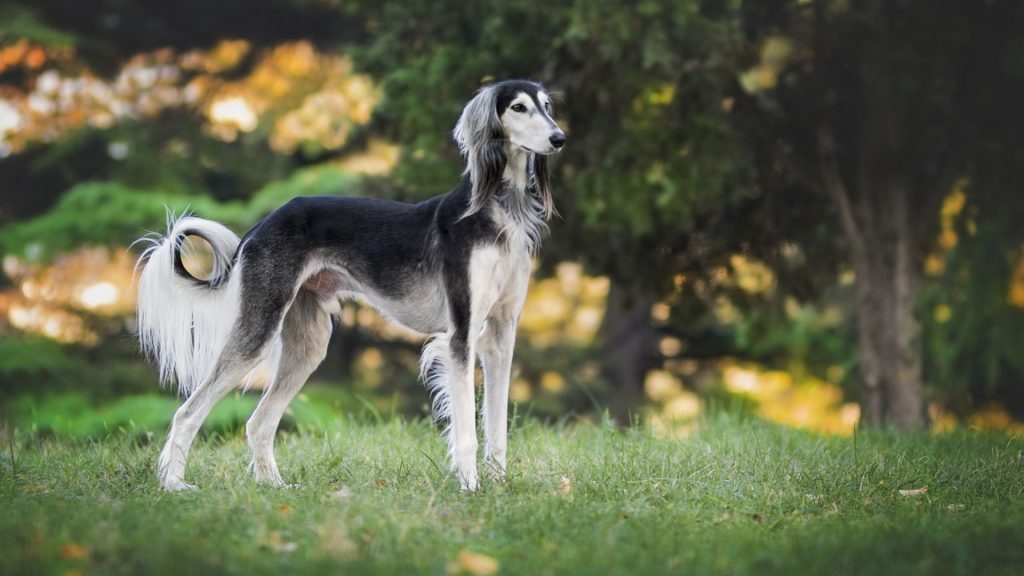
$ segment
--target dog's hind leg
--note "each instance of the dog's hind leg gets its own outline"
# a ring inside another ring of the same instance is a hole
[[[248,278],[243,286],[241,310],[225,346],[210,376],[192,394],[175,413],[167,442],[159,458],[158,475],[161,486],[169,491],[193,488],[184,479],[187,455],[200,427],[216,403],[226,394],[233,389],[255,368],[264,361],[280,331],[283,314],[291,299],[291,289],[285,281],[247,291],[244,286],[256,286]]]
[[[199,387],[192,394],[175,413],[167,441],[160,455],[158,465],[158,476],[161,487],[170,491],[193,489],[184,479],[187,456],[201,425],[217,402],[238,385],[247,374],[262,361],[263,353],[247,358],[237,353],[236,347],[229,344],[221,355],[210,377]]]
[[[327,347],[332,330],[331,318],[315,295],[301,289],[284,318],[280,339],[282,344],[281,356],[275,378],[247,423],[246,432],[252,455],[251,469],[257,481],[276,486],[284,485],[278,470],[274,453],[274,438],[281,418],[288,405],[326,355]]]

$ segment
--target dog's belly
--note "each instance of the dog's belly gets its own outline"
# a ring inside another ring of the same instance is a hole
[[[448,331],[448,307],[441,292],[436,293],[431,289],[427,288],[400,299],[392,299],[373,293],[363,295],[371,304],[393,320],[406,327],[422,334],[431,334]]]
[[[395,321],[410,329],[423,334],[430,334],[447,331],[448,327],[448,308],[443,289],[439,286],[438,281],[422,280],[414,283],[402,297],[389,297],[363,285],[346,272],[335,269],[325,268],[311,275],[304,281],[302,288],[317,295],[325,303],[336,303],[341,300],[362,299]]]

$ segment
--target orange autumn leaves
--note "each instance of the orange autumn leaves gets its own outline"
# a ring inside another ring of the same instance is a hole
[[[105,129],[120,121],[153,118],[167,108],[187,108],[199,113],[204,131],[218,139],[231,142],[243,134],[254,133],[279,152],[291,153],[300,148],[312,152],[338,149],[346,143],[353,129],[368,122],[381,94],[368,76],[353,73],[351,61],[343,56],[318,52],[309,41],[287,42],[258,52],[246,40],[225,40],[208,50],[194,50],[181,55],[167,48],[131,57],[112,78],[102,78],[77,59],[72,48],[54,49],[59,58],[49,57],[49,51],[21,42],[0,49],[0,70],[19,65],[28,73],[22,87],[6,86],[0,89],[0,158],[17,152],[33,142],[58,140],[74,130],[86,127]],[[253,62],[248,74],[238,79],[227,79],[226,73],[237,74],[238,68],[248,61]]]

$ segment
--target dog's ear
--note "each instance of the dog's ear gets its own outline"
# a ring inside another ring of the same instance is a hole
[[[548,156],[533,153],[532,176],[534,191],[540,203],[540,208],[541,216],[546,220],[557,214],[550,186],[550,165]]]
[[[498,194],[507,160],[504,150],[504,133],[497,114],[496,91],[490,86],[481,89],[465,107],[453,131],[453,136],[462,154],[467,160],[467,168],[473,187],[470,205],[464,216],[468,216],[479,211]]]

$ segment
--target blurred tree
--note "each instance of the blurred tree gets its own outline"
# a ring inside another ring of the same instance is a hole
[[[360,18],[339,18],[347,9],[338,3],[297,0],[129,3],[116,0],[66,1],[62,0],[10,0],[0,5],[0,169],[8,193],[0,197],[0,223],[36,216],[53,206],[64,191],[81,181],[108,179],[139,187],[233,199],[245,197],[262,185],[285,176],[294,167],[323,157],[322,151],[288,149],[281,155],[270,142],[265,126],[271,126],[319,88],[317,81],[339,86],[345,64],[316,53],[314,46],[358,41],[365,28]],[[262,123],[254,135],[207,130],[202,115],[214,116],[206,96],[247,83],[248,105],[261,104]],[[316,70],[316,75],[287,65],[303,61]],[[363,94],[370,110],[375,97]],[[281,93],[282,82],[292,88],[290,93]],[[287,149],[290,142],[287,137],[279,139]]]
[[[25,289],[87,251],[82,246],[117,246],[118,250],[97,252],[125,267],[123,247],[164,220],[165,206],[180,214],[187,207],[243,230],[294,195],[386,192],[378,183],[354,176],[339,164],[322,162],[365,143],[363,129],[379,97],[368,77],[352,73],[350,61],[335,50],[338,43],[357,40],[363,20],[336,18],[346,8],[326,2],[284,1],[205,3],[188,1],[155,5],[100,0],[93,2],[7,2],[0,5],[0,178],[5,183],[0,199],[0,252],[5,258],[0,285],[13,280],[19,288],[0,295],[0,333],[43,334],[63,342],[87,343],[89,358],[108,353],[138,364],[126,341],[123,309],[115,321],[81,304],[82,276],[70,274],[51,280],[71,296],[57,300],[48,290]],[[11,353],[0,358],[0,367],[27,373]],[[110,290],[127,294],[128,280]],[[42,380],[57,384],[68,380],[48,376]],[[26,389],[5,386],[6,393]]]
[[[409,0],[405,2],[365,3],[371,32],[367,47],[356,50],[357,63],[384,81],[385,97],[377,118],[388,135],[406,146],[398,175],[404,185],[426,195],[443,191],[457,179],[456,151],[448,135],[464,101],[473,90],[488,81],[509,77],[537,78],[567,103],[556,110],[570,136],[570,143],[557,160],[557,205],[564,217],[544,247],[545,263],[582,259],[593,272],[611,277],[611,287],[604,327],[605,373],[620,397],[613,401],[622,420],[634,406],[658,341],[650,319],[651,306],[659,299],[688,289],[680,280],[682,274],[704,275],[739,245],[750,187],[747,156],[734,135],[729,115],[732,103],[725,93],[733,79],[720,56],[735,28],[723,18],[729,2],[682,0],[666,2],[576,1],[539,5],[527,0],[474,2]]]
[[[816,370],[850,366],[849,339],[859,338],[864,422],[915,426],[923,417],[922,380],[936,383],[957,402],[1019,394],[1024,367],[1017,344],[1024,336],[1024,205],[1015,186],[1021,181],[1024,7],[1007,0],[577,0],[435,1],[295,0],[151,3],[14,0],[0,5],[0,181],[0,250],[43,258],[81,243],[122,243],[161,214],[160,200],[244,226],[290,194],[359,190],[340,171],[295,169],[341,154],[348,142],[366,143],[364,124],[378,95],[333,52],[343,47],[363,69],[383,80],[385,94],[371,129],[404,145],[395,178],[408,191],[374,191],[414,200],[451,188],[461,167],[449,133],[463,103],[480,84],[507,76],[543,80],[564,102],[557,110],[571,143],[555,162],[560,220],[543,251],[546,269],[565,259],[583,260],[589,271],[611,279],[602,334],[604,373],[619,397],[608,399],[623,420],[634,407],[647,369],[663,356],[712,357],[731,352],[782,363],[795,358]],[[118,116],[81,105],[76,94],[114,91],[127,107]],[[832,312],[819,315],[803,302],[835,308],[848,301],[852,289],[857,304],[856,333]],[[737,279],[759,262],[771,269],[772,289],[750,289]],[[940,207],[958,193],[964,196],[955,213],[939,218]],[[836,282],[853,270],[856,284]],[[54,122],[25,126],[50,114]]]
[[[1014,1],[971,1],[872,0],[844,1],[759,0],[743,2],[743,24],[750,49],[747,66],[740,74],[740,118],[757,160],[760,187],[786,209],[810,210],[837,222],[845,240],[848,260],[854,272],[860,359],[862,421],[869,425],[921,426],[925,415],[922,375],[922,311],[918,308],[925,263],[939,230],[939,207],[961,177],[972,181],[972,204],[986,213],[986,226],[1004,222],[1009,209],[1020,213],[1019,192],[1006,184],[1019,178],[1020,152],[1020,115],[1024,6]],[[1019,247],[1020,233],[1006,226],[976,238],[986,247],[974,253],[974,265],[988,262],[1003,270],[1011,261],[1008,247]],[[1004,309],[1006,299],[989,294],[976,304]],[[999,273],[987,289],[1006,292],[1005,273]],[[977,330],[963,336],[976,344],[989,339]],[[820,213],[821,198],[829,198],[829,215]]]

